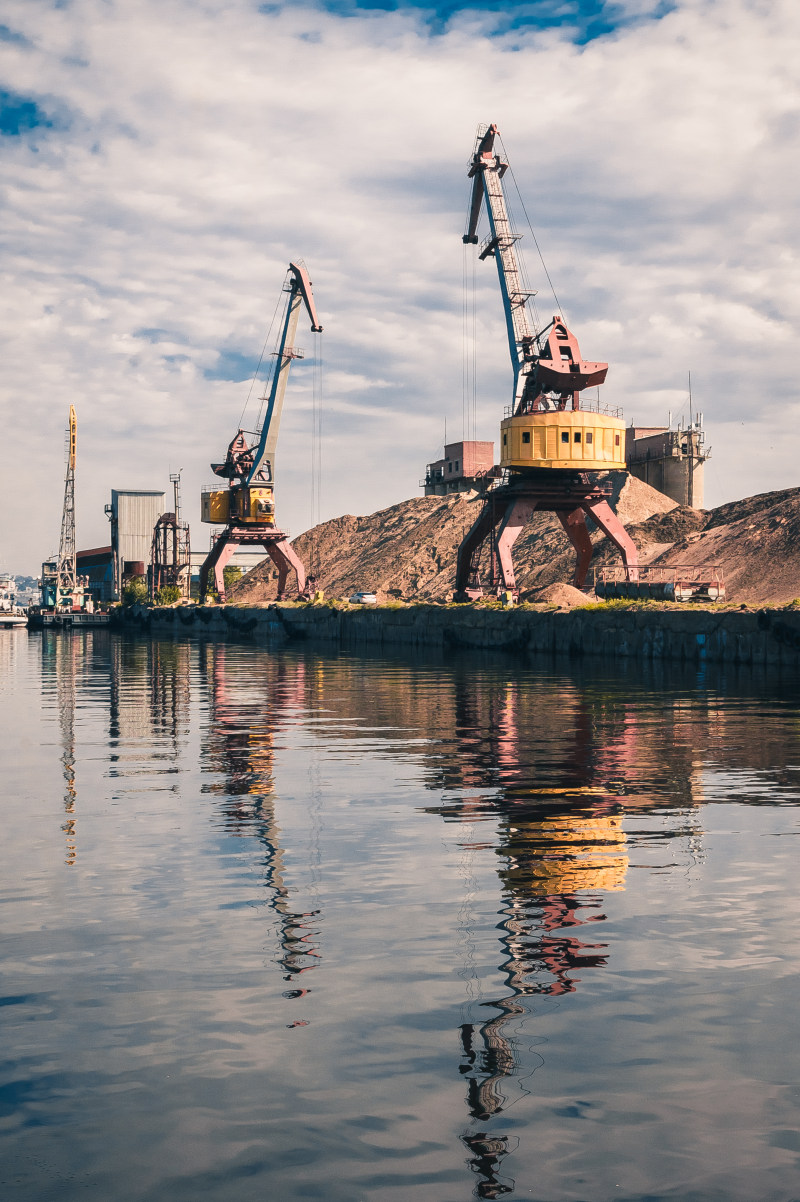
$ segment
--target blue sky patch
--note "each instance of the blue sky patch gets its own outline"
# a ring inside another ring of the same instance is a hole
[[[456,15],[473,13],[494,16],[495,33],[567,27],[576,31],[576,41],[583,43],[643,19],[659,19],[675,7],[674,0],[652,0],[649,12],[632,17],[627,14],[625,4],[619,0],[517,0],[516,4],[503,0],[317,0],[318,6],[330,12],[344,16],[414,10],[421,15],[426,14],[433,31],[440,32]],[[264,10],[274,9],[276,5],[264,5]]]
[[[13,44],[31,46],[30,41],[23,35],[3,24],[0,24],[0,42],[13,43]]]
[[[53,128],[53,122],[34,99],[9,92],[0,90],[0,134],[7,136],[18,136],[38,128]]]
[[[202,374],[207,380],[225,380],[235,382],[242,382],[252,378],[258,362],[258,357],[231,350],[224,350],[219,353],[218,361],[213,368],[204,368]]]

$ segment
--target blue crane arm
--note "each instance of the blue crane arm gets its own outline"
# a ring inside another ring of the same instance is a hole
[[[521,237],[511,229],[501,180],[508,166],[494,151],[494,143],[498,130],[492,123],[479,139],[472,158],[468,175],[473,181],[467,229],[462,242],[474,244],[478,242],[476,231],[484,199],[490,228],[490,235],[479,254],[482,259],[492,256],[496,259],[514,378],[514,408],[518,404],[524,385],[524,378],[534,369],[534,338],[528,319],[526,304],[531,293],[523,288],[514,244]]]
[[[275,479],[276,451],[280,423],[289,370],[292,360],[302,356],[294,346],[301,305],[305,305],[313,332],[321,332],[322,328],[317,313],[310,279],[304,265],[292,262],[289,266],[290,279],[287,286],[290,295],[277,353],[277,360],[258,446],[254,453],[253,464],[246,478],[246,484],[273,483]]]

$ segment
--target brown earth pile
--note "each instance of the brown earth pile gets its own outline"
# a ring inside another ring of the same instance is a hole
[[[728,599],[748,604],[786,604],[800,596],[800,489],[790,489],[756,496],[721,506],[702,515],[706,520],[694,530],[688,529],[677,537],[669,548],[659,554],[656,560],[657,564],[682,565],[718,564],[723,568]]]
[[[346,598],[358,591],[375,591],[379,600],[450,599],[453,589],[457,548],[480,511],[482,499],[458,493],[445,497],[417,497],[363,518],[348,515],[326,522],[295,538],[293,545],[309,571],[313,571],[328,597]],[[571,580],[574,568],[574,552],[555,515],[536,513],[513,547],[516,576],[523,594],[539,601],[538,593],[546,586]],[[612,505],[626,525],[641,523],[654,514],[663,514],[675,507],[675,502],[625,473],[613,473]],[[273,600],[276,593],[276,574],[271,561],[265,560],[229,591],[229,600],[244,604]],[[597,531],[592,537],[604,543]]]
[[[676,506],[674,501],[625,473],[612,473],[614,492],[611,503],[640,550],[641,562],[668,565],[720,565],[724,571],[729,599],[750,604],[783,604],[800,596],[800,488],[764,494],[703,511]],[[373,591],[382,600],[445,600],[452,596],[457,548],[481,508],[481,498],[456,494],[445,497],[417,497],[365,517],[345,516],[328,521],[299,536],[293,544],[309,570],[313,570],[327,597],[346,598],[357,591]],[[570,586],[576,557],[555,515],[535,513],[514,546],[515,570],[523,599],[567,606],[586,602],[587,597]],[[245,604],[267,602],[276,596],[276,574],[270,560],[263,561],[229,592],[229,600]],[[619,560],[619,552],[596,530],[593,569]]]

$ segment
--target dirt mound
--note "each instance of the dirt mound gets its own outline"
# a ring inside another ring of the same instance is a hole
[[[800,596],[800,488],[762,494],[706,511],[686,509],[626,473],[611,473],[612,504],[639,549],[642,562],[669,566],[718,564],[723,568],[729,599],[750,604],[783,604]],[[345,516],[326,522],[297,538],[293,544],[328,596],[347,597],[359,590],[376,591],[379,600],[445,599],[453,592],[457,548],[481,508],[481,499],[456,493],[447,497],[418,497],[365,517]],[[569,585],[574,569],[575,555],[555,515],[535,513],[513,547],[517,580],[523,597],[562,605],[584,603],[587,598]],[[231,599],[241,603],[264,602],[275,598],[276,580],[272,563],[267,559],[231,590]],[[620,559],[618,551],[595,529],[593,570]],[[544,596],[554,584],[560,589]]]
[[[800,557],[796,554],[800,535],[800,488],[765,494],[722,506],[710,512],[702,529],[686,534],[653,562],[666,565],[719,564],[723,569],[729,599],[750,604],[785,604],[800,596]]]
[[[593,593],[588,595],[570,584],[559,582],[536,591],[530,596],[530,600],[540,603],[556,604],[561,608],[571,608],[588,604],[596,600]]]
[[[457,548],[480,511],[482,499],[464,494],[452,494],[446,497],[417,497],[365,517],[346,515],[324,523],[301,535],[292,543],[309,571],[313,571],[328,597],[346,598],[359,590],[376,592],[379,601],[395,599],[448,599],[453,593]],[[573,579],[575,554],[554,514],[535,513],[514,546],[515,571],[522,594]],[[674,509],[676,503],[627,473],[608,473],[612,486],[611,504],[626,524],[641,522]],[[276,572],[267,558],[230,590],[229,600],[245,604],[273,600],[276,594]],[[602,545],[606,540],[595,529],[592,540]]]

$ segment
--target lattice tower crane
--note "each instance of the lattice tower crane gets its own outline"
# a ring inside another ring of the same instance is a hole
[[[67,460],[63,508],[58,560],[58,578],[57,582],[58,596],[57,605],[67,603],[72,607],[72,600],[77,584],[77,572],[75,518],[75,479],[77,436],[77,421],[75,409],[71,404],[69,414]]]

